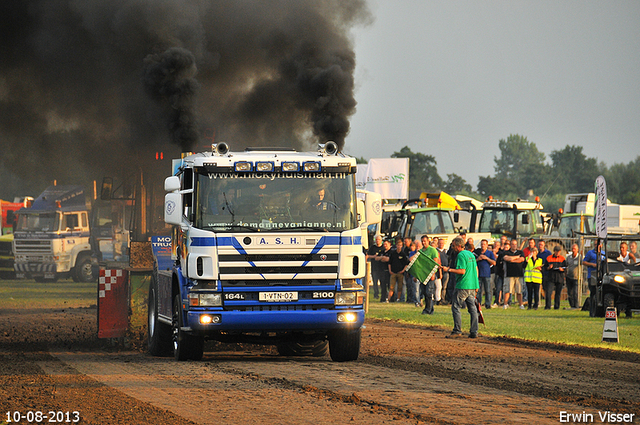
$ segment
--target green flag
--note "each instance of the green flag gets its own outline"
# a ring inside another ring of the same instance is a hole
[[[410,274],[420,281],[422,284],[426,285],[433,275],[438,269],[438,264],[432,259],[428,257],[424,252],[418,251],[409,264],[407,270]]]

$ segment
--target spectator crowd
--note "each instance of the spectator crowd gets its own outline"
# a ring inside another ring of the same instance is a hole
[[[520,245],[517,239],[510,240],[505,236],[492,243],[484,238],[476,249],[473,239],[462,233],[445,249],[446,240],[424,235],[418,240],[396,238],[393,244],[378,234],[375,238],[375,244],[368,249],[366,257],[371,263],[371,271],[373,286],[373,299],[386,303],[405,302],[423,308],[422,314],[433,314],[435,305],[451,305],[454,318],[454,329],[451,336],[460,336],[460,309],[466,308],[471,315],[470,338],[478,335],[478,317],[473,314],[483,304],[485,309],[500,308],[538,309],[541,305],[540,300],[544,295],[544,309],[559,309],[562,290],[566,286],[570,309],[579,309],[578,282],[581,263],[588,267],[589,281],[592,290],[591,273],[595,267],[595,252],[590,251],[582,258],[577,244],[573,244],[565,257],[560,246],[556,245],[552,251],[547,250],[545,240],[526,239]],[[425,282],[420,282],[407,271],[411,261],[419,251],[439,265],[438,270]]]

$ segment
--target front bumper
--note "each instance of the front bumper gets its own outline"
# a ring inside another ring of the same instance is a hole
[[[208,332],[233,331],[245,332],[312,331],[326,331],[338,329],[357,329],[363,325],[365,314],[362,308],[351,308],[349,309],[315,310],[305,311],[229,311],[208,309],[204,310],[188,310],[187,315],[187,325],[190,330],[207,333]],[[219,316],[219,322],[206,325],[200,323],[201,315]],[[352,312],[355,316],[355,320],[350,322],[343,322],[338,320],[338,315]]]

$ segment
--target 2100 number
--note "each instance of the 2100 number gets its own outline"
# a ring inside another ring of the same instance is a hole
[[[315,299],[327,299],[334,298],[334,292],[313,292],[312,297]]]

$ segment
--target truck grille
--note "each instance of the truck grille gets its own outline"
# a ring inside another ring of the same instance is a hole
[[[15,254],[31,254],[35,253],[42,254],[48,254],[52,252],[52,246],[50,240],[30,240],[26,239],[24,240],[15,240]]]
[[[226,284],[242,286],[286,285],[290,284],[303,285],[316,285],[336,281],[338,274],[338,253],[324,254],[270,254],[219,254],[219,269],[220,277]]]

